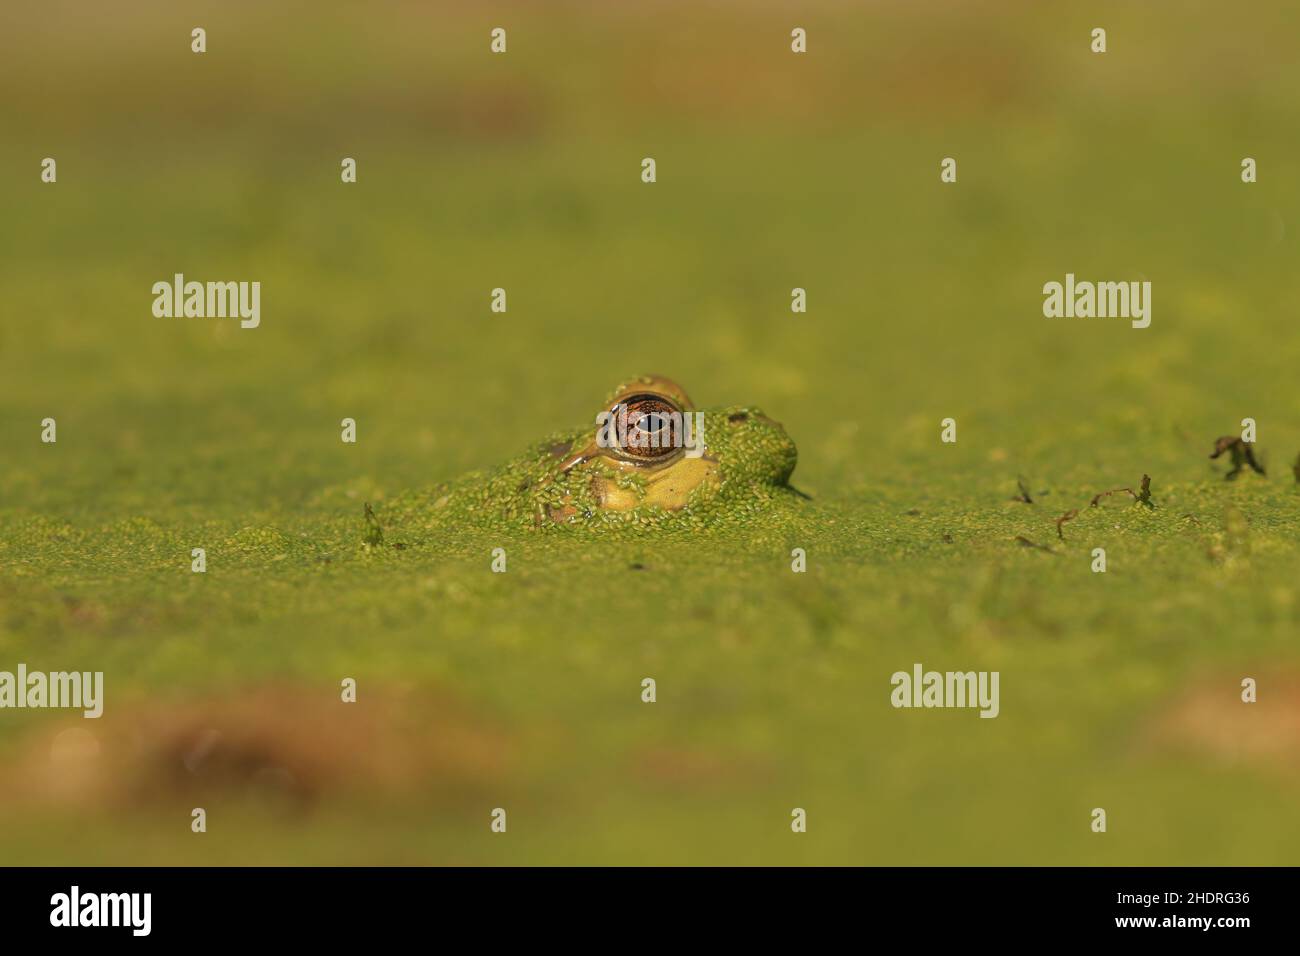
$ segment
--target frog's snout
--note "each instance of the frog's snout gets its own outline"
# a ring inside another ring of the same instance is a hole
[[[746,463],[754,478],[781,486],[787,483],[797,464],[797,448],[781,423],[771,418],[755,405],[727,408],[721,418],[721,426],[730,433],[728,437],[740,450],[739,459]]]

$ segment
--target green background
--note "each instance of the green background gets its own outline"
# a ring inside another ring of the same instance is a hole
[[[1300,862],[1300,653],[1297,649],[1300,500],[1289,467],[1300,447],[1297,232],[1300,228],[1300,12],[1293,3],[920,3],[177,4],[4,4],[0,37],[0,668],[104,670],[107,714],[92,722],[58,711],[0,710],[0,861],[12,863],[382,863],[1293,864]],[[593,543],[546,534],[409,551],[362,549],[361,507],[507,459],[541,436],[589,420],[609,387],[641,371],[672,375],[704,406],[754,404],[784,423],[801,452],[793,483],[814,498],[797,512],[724,534]],[[890,708],[890,674],[925,667],[1001,672],[1001,716]],[[1070,271],[1081,279],[1152,281],[1152,324],[1042,317],[1042,286]],[[151,285],[173,276],[262,282],[262,324],[153,317]],[[1270,472],[1229,483],[1207,453],[1248,415]],[[1154,512],[1113,499],[1055,531],[1055,517],[1145,473],[1153,476]],[[493,26],[508,28],[508,54],[488,53]],[[1258,704],[1238,701],[1244,676],[1260,681]],[[957,418],[959,442],[940,444],[939,420]],[[190,574],[190,548],[207,548],[208,573]],[[492,807],[508,810],[508,834],[488,832]],[[208,809],[208,833],[190,833],[190,808]],[[358,159],[357,184],[339,182],[341,157]],[[489,573],[494,546],[508,549],[509,573]],[[339,442],[341,418],[358,420],[358,444]],[[792,27],[807,28],[809,53],[790,53]],[[341,678],[358,680],[358,703],[339,703]],[[1108,53],[1089,52],[1092,27],[1108,29]],[[1091,548],[1107,548],[1109,572],[1090,573]],[[808,573],[790,573],[790,548],[807,549]],[[958,183],[939,183],[944,156],[958,159]],[[190,53],[192,27],[207,28],[208,53]],[[39,182],[43,157],[58,159],[58,183]],[[1242,157],[1259,161],[1259,182],[1240,182]],[[808,289],[808,313],[790,313],[793,287]],[[790,832],[791,808],[808,810],[808,833]],[[1108,810],[1108,833],[1090,832],[1091,808]],[[58,419],[57,444],[39,442],[44,417]],[[640,183],[644,156],[658,160],[658,183]],[[496,286],[510,296],[506,315],[487,308]],[[639,700],[645,676],[658,680],[658,703]],[[1010,501],[1023,474],[1036,503]]]

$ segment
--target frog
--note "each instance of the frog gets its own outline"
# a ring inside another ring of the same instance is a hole
[[[699,410],[683,388],[669,377],[647,374],[624,380],[609,392],[591,423],[539,439],[521,454],[494,469],[476,471],[431,489],[406,493],[367,514],[369,541],[405,547],[409,541],[445,531],[508,530],[531,534],[582,530],[599,533],[646,532],[669,527],[697,529],[755,518],[767,508],[789,506],[807,497],[788,484],[797,463],[797,448],[782,425],[751,404]]]

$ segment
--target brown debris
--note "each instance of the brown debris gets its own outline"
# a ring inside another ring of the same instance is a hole
[[[1090,507],[1097,507],[1101,499],[1110,495],[1126,493],[1130,495],[1136,503],[1144,504],[1148,507],[1155,508],[1154,504],[1151,500],[1150,484],[1151,480],[1149,475],[1143,474],[1139,493],[1128,487],[1118,488],[1099,493],[1090,501]]]
[[[1250,443],[1245,442],[1238,436],[1222,436],[1215,441],[1214,450],[1210,455],[1210,459],[1216,459],[1227,453],[1231,454],[1232,468],[1224,475],[1227,480],[1235,479],[1245,466],[1249,466],[1252,470],[1261,475],[1266,475],[1265,470],[1256,458]]]
[[[1137,738],[1143,759],[1149,760],[1153,752],[1192,756],[1230,769],[1249,767],[1294,778],[1300,771],[1300,676],[1293,672],[1270,674],[1247,670],[1241,673],[1226,673],[1209,680],[1198,680],[1166,703]],[[1257,703],[1242,702],[1241,678],[1247,674],[1259,678],[1259,695]]]
[[[100,719],[48,722],[34,729],[0,773],[0,811],[12,811],[15,804],[142,808],[163,804],[201,805],[198,800],[250,800],[282,813],[300,816],[322,801],[337,799],[391,800],[415,795],[441,805],[470,806],[501,785],[517,748],[511,736],[436,688],[409,691],[367,682],[357,703],[343,703],[337,686],[272,685],[226,695],[192,699],[118,704]]]
[[[1058,554],[1052,548],[1038,544],[1023,536],[1018,535],[1015,540],[1019,544],[1024,547],[1040,550],[1050,554]]]

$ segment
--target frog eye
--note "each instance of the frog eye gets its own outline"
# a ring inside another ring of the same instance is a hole
[[[638,393],[626,397],[609,409],[615,427],[612,431],[614,442],[610,450],[616,456],[640,465],[662,464],[676,457],[683,450],[683,412],[676,402],[665,396],[652,393]]]

